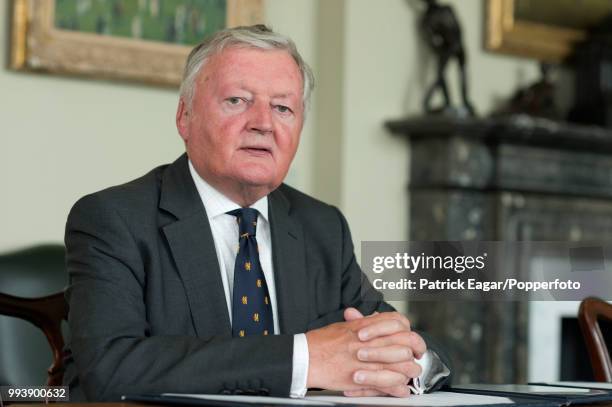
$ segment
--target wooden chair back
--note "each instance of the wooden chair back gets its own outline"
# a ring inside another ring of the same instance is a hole
[[[0,346],[0,385],[42,385],[46,379],[47,385],[61,385],[64,371],[63,358],[64,340],[62,336],[62,321],[67,318],[68,308],[62,291],[67,283],[64,258],[65,250],[63,245],[52,244],[31,247],[7,253],[0,254]],[[38,336],[24,321],[28,321],[42,331],[52,351],[50,355],[46,344],[42,336]],[[47,368],[47,362],[52,356],[52,365]]]
[[[600,328],[599,321],[601,319],[612,321],[612,305],[598,298],[590,297],[583,300],[580,305],[578,316],[580,326],[587,348],[593,370],[595,380],[602,382],[612,382],[612,363],[609,350],[607,348],[605,339]]]
[[[34,298],[24,298],[0,293],[0,314],[18,318],[28,321],[43,331],[48,341],[53,353],[53,362],[47,371],[48,375],[47,385],[52,386],[60,386],[62,383],[64,368],[63,357],[63,352],[64,342],[61,330],[61,321],[67,319],[68,308],[64,297],[64,293],[60,292],[49,296]]]

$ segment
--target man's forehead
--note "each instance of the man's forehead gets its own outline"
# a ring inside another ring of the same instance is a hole
[[[252,46],[246,45],[235,45],[227,46],[216,52],[211,56],[217,58],[221,57],[234,56],[239,57],[256,56],[258,55],[264,57],[272,55],[278,55],[285,56],[293,60],[293,57],[289,51],[285,49],[279,48],[261,48]]]
[[[301,79],[301,73],[295,60],[288,51],[280,49],[273,49],[269,50],[250,47],[229,47],[211,56],[203,68],[205,75],[230,73],[239,69],[263,69],[267,71],[271,71],[282,70]]]
[[[274,92],[274,97],[300,97],[303,84],[302,75],[296,62],[288,51],[276,49],[270,50],[247,47],[229,47],[212,56],[203,67],[199,75],[197,82],[202,85],[207,86],[213,85],[219,88],[232,85],[247,88],[260,79],[265,79],[268,85],[280,85]]]

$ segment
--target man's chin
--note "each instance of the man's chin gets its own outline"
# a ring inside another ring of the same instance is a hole
[[[269,189],[270,192],[278,187],[282,182],[283,178],[279,178],[277,172],[269,168],[262,166],[255,165],[251,166],[246,166],[239,171],[236,178],[240,183],[246,187],[260,189]]]
[[[245,188],[260,192],[264,191],[266,195],[271,192],[279,186],[283,182],[277,180],[273,177],[268,176],[254,172],[247,174],[242,174],[242,176],[238,178],[239,183]]]

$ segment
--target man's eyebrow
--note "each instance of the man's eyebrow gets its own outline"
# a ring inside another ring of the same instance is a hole
[[[285,92],[287,93],[282,93],[273,95],[272,97],[275,98],[287,98],[296,97],[296,94],[293,92]]]

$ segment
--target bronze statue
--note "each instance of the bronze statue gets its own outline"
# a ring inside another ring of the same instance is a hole
[[[438,60],[436,80],[427,91],[424,100],[424,108],[427,113],[435,113],[452,110],[447,84],[445,77],[445,72],[448,62],[456,57],[460,70],[460,82],[463,107],[469,116],[476,115],[468,96],[466,72],[466,54],[462,42],[462,34],[460,25],[452,7],[448,5],[441,5],[435,0],[423,0],[427,7],[420,23],[422,32],[425,40],[435,53]],[[432,99],[437,89],[442,92],[444,102],[441,107],[432,107]]]

